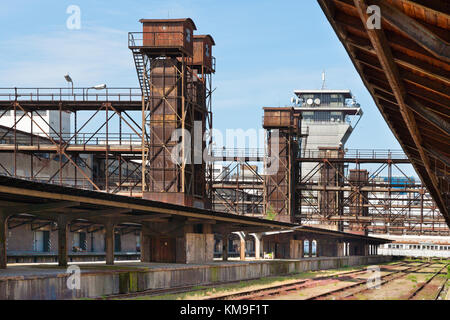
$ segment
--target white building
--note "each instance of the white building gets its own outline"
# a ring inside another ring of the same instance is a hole
[[[0,119],[0,125],[13,128],[15,122],[17,122],[16,129],[24,132],[36,134],[37,135],[46,137],[46,133],[53,138],[58,138],[61,129],[61,131],[63,138],[68,139],[71,132],[71,113],[66,111],[61,111],[61,122],[60,119],[60,112],[57,110],[44,110],[29,112],[27,116],[22,110],[16,110],[15,116],[13,110],[8,110]],[[33,122],[31,119],[32,116]]]
[[[362,116],[362,110],[353,98],[352,94],[350,90],[333,90],[322,89],[318,90],[295,90],[294,92],[301,102],[299,109],[302,115],[302,133],[309,133],[302,147],[305,157],[318,157],[319,153],[319,148],[326,148],[335,149],[344,147],[355,126],[352,126],[351,116]],[[304,176],[314,168],[318,164],[314,163],[302,163],[302,176]],[[313,180],[318,180],[319,173],[313,176]]]

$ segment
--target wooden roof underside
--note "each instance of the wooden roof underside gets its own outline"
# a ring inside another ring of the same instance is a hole
[[[419,176],[428,189],[450,227],[449,209],[450,205],[449,184],[450,158],[450,34],[450,2],[438,0],[318,0],[321,7],[352,60],[365,85],[371,94],[382,115],[409,158]],[[366,23],[372,13],[367,14],[367,7],[375,4],[380,8],[381,29],[369,29]]]

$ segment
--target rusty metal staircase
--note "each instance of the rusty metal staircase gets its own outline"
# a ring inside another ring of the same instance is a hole
[[[132,53],[136,68],[138,79],[142,93],[146,101],[149,101],[150,91],[150,84],[148,80],[149,72],[149,61],[147,56],[141,52],[141,49],[138,44],[137,44],[133,33],[128,33],[128,46]]]
[[[150,84],[148,80],[148,59],[145,55],[141,53],[140,49],[136,48],[132,48],[133,57],[135,64],[138,78],[141,90],[144,97],[147,102],[149,100],[150,90]]]

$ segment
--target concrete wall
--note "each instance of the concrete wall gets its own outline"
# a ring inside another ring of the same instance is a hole
[[[114,294],[136,292],[147,290],[185,286],[215,284],[233,281],[240,281],[271,276],[291,274],[316,270],[380,263],[391,261],[392,257],[383,256],[345,257],[314,258],[299,260],[263,261],[239,263],[217,263],[206,265],[177,266],[173,265],[162,268],[141,268],[131,268],[134,270],[122,271],[118,270],[95,272],[82,272],[81,277],[81,290],[71,290],[67,288],[67,279],[68,275],[63,272],[57,275],[25,276],[0,277],[0,299],[67,299],[87,297],[97,297]]]
[[[214,251],[214,234],[206,234],[186,233],[186,263],[197,263],[208,262],[213,261]]]
[[[304,131],[308,126],[309,130],[309,134],[307,138],[306,143],[302,148],[309,150],[318,150],[319,147],[333,147],[337,148],[341,142],[344,146],[348,138],[351,133],[351,129],[350,125],[344,122],[339,123],[325,122],[326,123],[302,121],[302,127]],[[318,163],[302,163],[302,177],[305,177]],[[311,180],[318,180],[320,177],[320,171],[312,176]]]
[[[13,229],[9,229],[7,236],[7,251],[33,251],[33,233],[30,225],[24,225]]]
[[[303,241],[301,240],[290,240],[290,258],[293,259],[303,258]]]
[[[121,236],[121,251],[128,252],[132,252],[136,251],[138,236],[134,232],[132,233],[128,233]]]

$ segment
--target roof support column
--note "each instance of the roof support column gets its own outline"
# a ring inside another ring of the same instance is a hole
[[[114,263],[114,225],[112,222],[108,221],[105,225],[105,242],[106,260],[106,264],[109,265],[113,265]]]
[[[57,220],[58,228],[58,265],[61,266],[66,267],[68,264],[68,249],[67,245],[68,239],[68,232],[69,224],[67,218],[61,215],[62,216],[59,216]]]
[[[260,259],[261,257],[261,250],[262,234],[260,233],[252,233],[251,235],[254,237],[255,241],[255,259]]]
[[[7,225],[8,215],[4,214],[5,213],[0,213],[0,269],[6,269],[7,265],[7,245],[6,247],[7,239],[7,232],[8,228]]]
[[[238,235],[240,239],[240,244],[239,248],[240,252],[240,260],[243,261],[245,260],[245,233],[243,232],[233,232]]]
[[[141,262],[150,262],[150,254],[151,250],[150,245],[151,245],[150,236],[150,231],[148,225],[144,224],[142,224],[141,237]]]
[[[224,261],[228,261],[229,242],[229,234],[227,233],[223,233],[222,236],[222,260]]]

